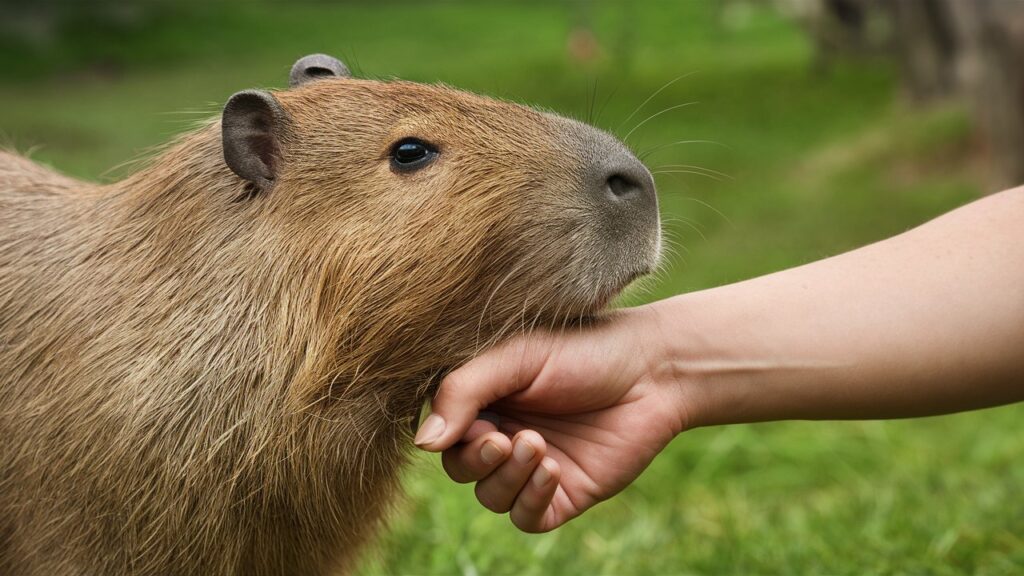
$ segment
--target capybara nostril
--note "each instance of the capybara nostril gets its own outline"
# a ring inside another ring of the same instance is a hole
[[[630,152],[617,142],[600,135],[600,141],[605,151],[596,161],[591,161],[586,179],[590,194],[598,203],[602,212],[613,221],[613,227],[619,230],[635,228],[640,230],[657,227],[657,201],[653,177],[644,165]]]
[[[604,162],[601,168],[606,175],[605,181],[607,188],[614,200],[625,201],[645,197],[653,197],[655,193],[652,178],[649,172],[640,161],[627,152],[617,152],[610,161]]]
[[[607,179],[607,183],[610,190],[615,197],[624,199],[642,193],[642,185],[629,175],[618,173],[614,173]]]
[[[585,179],[591,194],[599,203],[607,205],[612,211],[624,213],[636,209],[649,211],[656,210],[657,205],[655,188],[653,178],[642,162],[617,141],[605,134],[586,127],[588,144],[594,148],[596,152],[587,162]]]
[[[617,173],[610,175],[607,181],[609,189],[617,197],[623,197],[635,193],[639,186],[633,179],[628,176]]]

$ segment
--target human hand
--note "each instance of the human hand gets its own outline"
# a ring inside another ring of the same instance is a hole
[[[561,334],[542,332],[520,337],[489,351],[447,375],[432,404],[432,411],[417,435],[416,444],[429,451],[443,451],[443,464],[450,477],[458,482],[477,482],[476,497],[487,508],[498,513],[510,512],[511,522],[526,532],[544,532],[556,528],[628,486],[686,424],[681,389],[664,375],[656,310],[647,307],[619,310],[600,324]],[[497,423],[476,417],[484,409],[497,418]]]
[[[443,462],[452,479],[477,483],[477,498],[492,511],[510,511],[512,521],[524,531],[550,531],[617,492],[634,480],[676,433],[692,427],[790,419],[873,419],[933,415],[1024,401],[1024,307],[1020,289],[1024,282],[1024,243],[1019,240],[1024,217],[1023,187],[987,197],[903,234],[842,255],[758,278],[612,313],[598,325],[561,334],[537,333],[517,338],[474,359],[446,377],[433,404],[434,413],[417,434],[417,444],[429,451],[444,451]],[[498,424],[475,419],[483,408],[498,415]]]

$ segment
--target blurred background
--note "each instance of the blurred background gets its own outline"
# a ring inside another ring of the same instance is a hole
[[[623,137],[656,174],[671,254],[657,278],[623,298],[629,304],[731,282],[832,255],[904,230],[987,193],[1024,182],[1024,0],[617,0],[525,2],[408,2],[130,1],[0,0],[0,143],[77,177],[108,182],[128,172],[125,162],[213,115],[237,89],[286,86],[289,66],[301,55],[322,51],[342,58],[358,76],[440,82],[581,118]],[[904,422],[778,423],[693,431],[678,438],[632,488],[555,533],[531,537],[475,504],[471,488],[447,482],[436,459],[420,456],[405,476],[409,497],[396,510],[391,528],[361,568],[364,574],[509,574],[846,573],[1019,574],[1024,566],[1024,408],[1010,407],[980,413]]]

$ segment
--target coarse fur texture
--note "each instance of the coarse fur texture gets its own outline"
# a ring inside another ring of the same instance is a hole
[[[117,183],[100,186],[66,178],[12,153],[0,152],[0,532],[0,573],[14,575],[127,574],[318,574],[346,572],[384,516],[408,449],[410,421],[445,371],[496,340],[539,323],[554,325],[594,313],[620,288],[653,265],[658,251],[657,209],[610,214],[587,189],[588,168],[600,157],[625,150],[613,138],[571,120],[439,86],[330,77],[272,94],[287,115],[278,127],[277,175],[268,189],[257,189],[225,165],[218,121],[181,137],[143,169]],[[398,174],[389,163],[391,144],[409,135],[428,140],[440,150],[436,162],[414,173]]]

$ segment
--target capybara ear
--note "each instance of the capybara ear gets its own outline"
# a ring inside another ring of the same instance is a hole
[[[222,139],[224,160],[235,174],[253,183],[261,190],[268,190],[276,180],[280,149],[280,134],[287,120],[287,115],[274,96],[268,92],[257,90],[246,90],[235,94],[227,101],[222,116]]]
[[[321,78],[330,77],[350,77],[351,73],[345,65],[336,58],[323,54],[312,54],[300,58],[293,66],[290,72],[290,87],[296,87]]]

